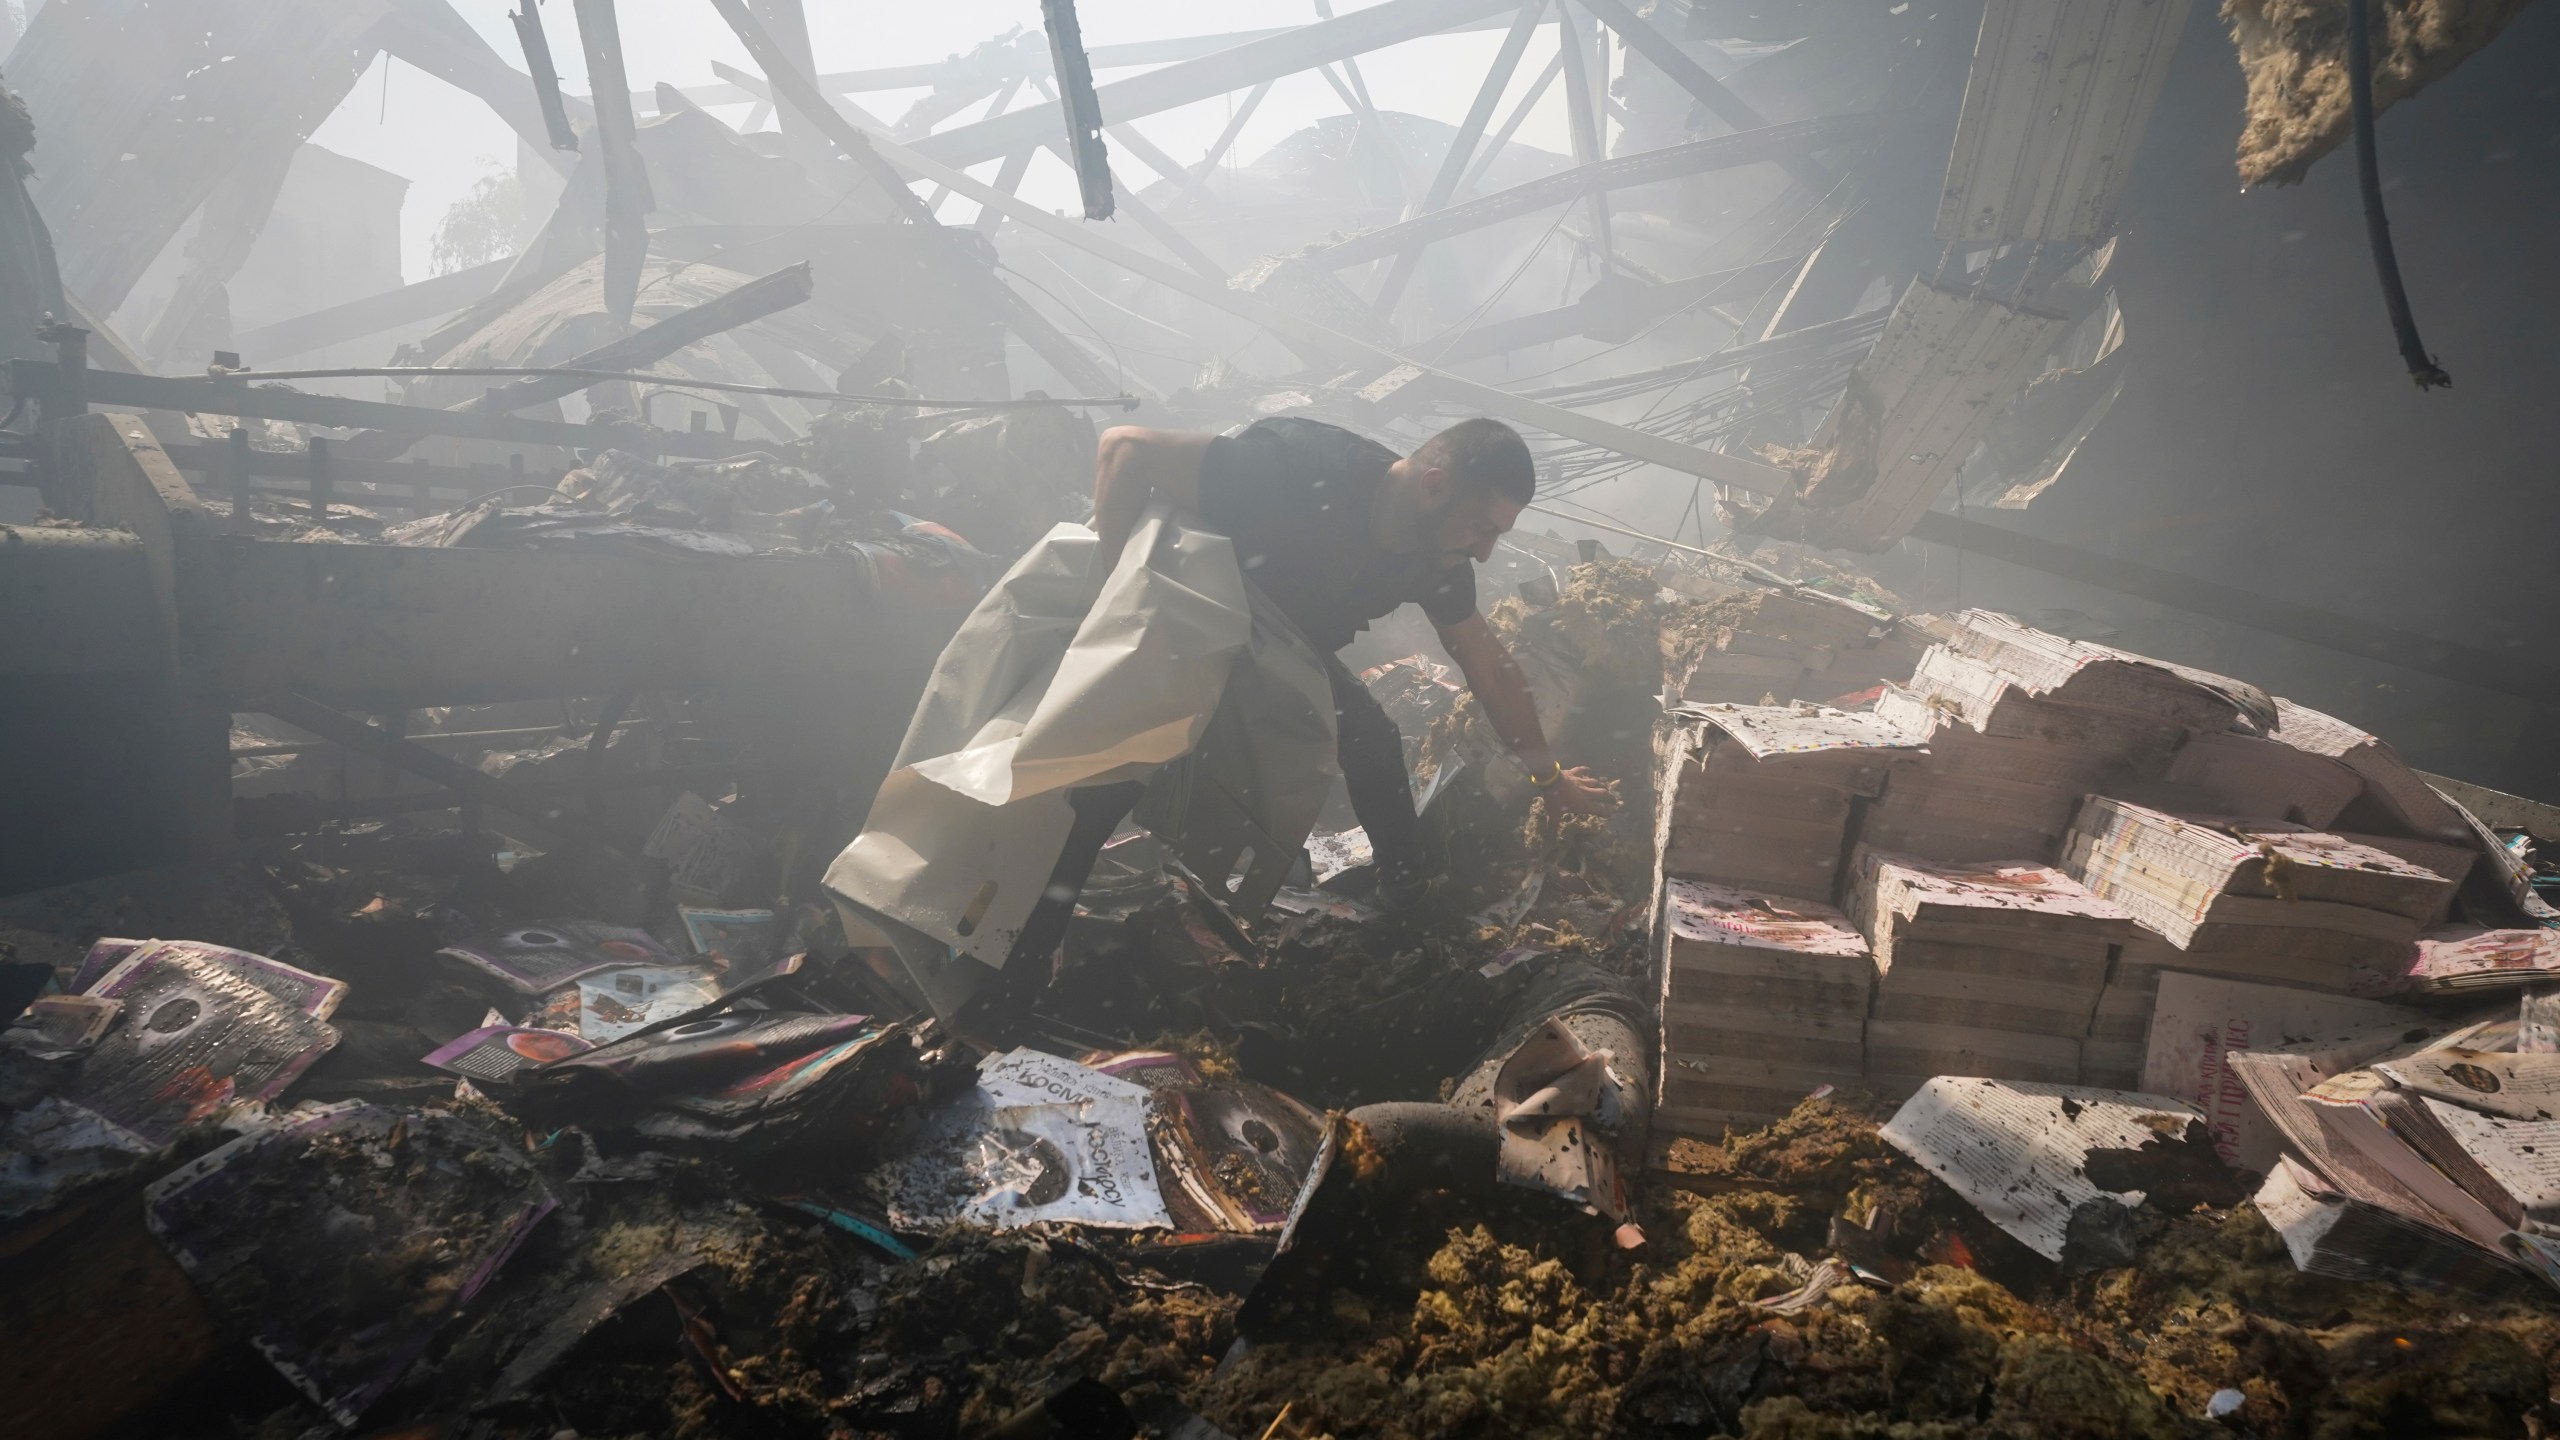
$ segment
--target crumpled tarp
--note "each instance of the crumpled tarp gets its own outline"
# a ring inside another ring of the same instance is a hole
[[[1233,697],[1328,693],[1320,658],[1293,634],[1282,635],[1260,619],[1227,538],[1181,525],[1159,506],[1144,518],[1107,577],[1088,577],[1096,537],[1082,525],[1059,525],[1019,560],[973,610],[942,654],[864,829],[829,868],[824,884],[839,901],[852,939],[895,947],[922,997],[940,1014],[954,1013],[1005,959],[1053,870],[1074,822],[1069,790],[1142,778],[1189,753],[1220,715],[1240,668],[1251,673]],[[1262,783],[1245,802],[1267,833],[1301,843],[1332,773],[1331,708],[1323,706],[1320,736],[1298,715],[1274,732],[1239,702],[1220,719],[1278,748],[1261,756],[1267,774],[1297,774],[1299,784]]]

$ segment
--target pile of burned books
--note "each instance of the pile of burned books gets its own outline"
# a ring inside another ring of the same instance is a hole
[[[2485,1286],[2517,1271],[2560,1282],[2560,1053],[2516,1053],[2522,1027],[2511,1011],[2498,1019],[2411,1039],[2407,1027],[2372,1027],[2229,1052],[2224,1063],[2276,1134],[2277,1156],[2256,1201],[2304,1271],[2346,1278]]]
[[[1940,863],[1870,850],[1861,854],[1848,910],[1870,941],[1877,979],[1866,1028],[1867,1083],[1888,1098],[1903,1099],[1933,1075],[1999,1074],[2012,1078],[2074,1083],[2081,1079],[2081,1038],[2108,975],[2108,963],[2133,933],[2132,917],[2052,867],[2025,863]]]
[[[1801,1098],[1827,1084],[1859,1077],[1863,1066],[1865,1017],[1875,978],[1864,940],[1841,912],[1825,904],[1757,894],[1731,887],[1675,878],[1665,884],[1662,905],[1662,1052],[1666,1057],[1654,1124],[1681,1133],[1718,1136],[1726,1125],[1748,1125],[1790,1110]]]
[[[2560,976],[2560,933],[2539,928],[2553,913],[2531,894],[2524,859],[2367,733],[2228,678],[2034,630],[1993,613],[1902,620],[1937,642],[1865,707],[1678,705],[1659,738],[1656,947],[1663,1008],[1662,1125],[1713,1140],[1726,1126],[1772,1120],[1819,1086],[1858,1083],[1897,1100],[1942,1073],[2025,1083],[2137,1088],[2163,975],[2270,983],[2329,995],[2444,993]]]
[[[1881,609],[1808,587],[1779,588],[1728,586],[1695,575],[1672,572],[1674,588],[1713,602],[1696,632],[1674,647],[1668,676],[1677,698],[1690,703],[1765,703],[1845,697],[1908,674],[1926,641]]]

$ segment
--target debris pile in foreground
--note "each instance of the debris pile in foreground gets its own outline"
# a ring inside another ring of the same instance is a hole
[[[998,1043],[935,1019],[798,884],[796,813],[748,791],[670,805],[636,865],[372,826],[222,876],[132,876],[8,901],[0,925],[37,997],[0,1043],[0,1286],[26,1340],[11,1362],[44,1433],[561,1435],[1832,1436],[2545,1433],[2559,1332],[2543,1230],[2560,1212],[2536,1167],[2560,1026],[2534,984],[2560,966],[2524,844],[2491,834],[2362,734],[2231,681],[2039,634],[1995,616],[1899,617],[1835,595],[1602,559],[1495,618],[1556,696],[1558,746],[1619,779],[1631,803],[1615,818],[1551,821],[1420,656],[1366,677],[1409,728],[1450,876],[1420,915],[1374,909],[1358,833],[1324,835],[1264,914],[1239,914],[1138,830],[1107,847],[1019,1035]],[[1682,701],[1748,676],[1776,706]]]

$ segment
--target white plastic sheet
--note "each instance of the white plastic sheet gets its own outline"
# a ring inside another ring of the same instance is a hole
[[[1236,657],[1251,638],[1250,607],[1227,538],[1180,527],[1158,512],[1141,524],[1054,665],[1033,671],[959,749],[913,761],[914,773],[989,807],[1097,781],[1126,766],[1163,764],[1188,752],[1208,724]],[[1061,526],[1043,544],[1089,565],[1095,540],[1080,527]]]
[[[1181,525],[1159,506],[1144,517],[1107,578],[1088,577],[1096,540],[1082,525],[1059,525],[1012,567],[968,617],[942,655],[863,831],[829,868],[825,886],[840,900],[851,938],[896,948],[916,989],[939,1014],[951,1015],[1006,958],[1058,859],[1072,824],[1069,789],[1145,778],[1198,745],[1239,667],[1270,667],[1270,644],[1257,632],[1249,592],[1227,538]],[[1323,688],[1319,662],[1308,652],[1296,657]],[[1329,749],[1330,706],[1321,713]]]

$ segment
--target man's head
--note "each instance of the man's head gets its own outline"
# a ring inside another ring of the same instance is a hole
[[[1401,533],[1396,549],[1428,551],[1443,568],[1490,559],[1495,540],[1511,529],[1534,494],[1535,466],[1519,433],[1498,420],[1475,417],[1441,431],[1392,468],[1401,513],[1392,522]]]

